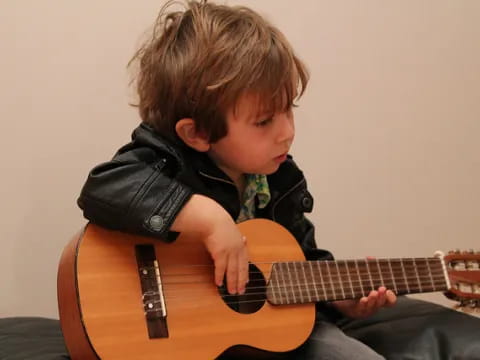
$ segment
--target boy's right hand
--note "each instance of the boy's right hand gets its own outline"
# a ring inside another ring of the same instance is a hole
[[[225,209],[215,201],[205,196],[195,194],[185,205],[179,213],[171,227],[171,230],[183,233],[199,233],[205,245],[213,260],[215,269],[214,273],[215,285],[221,286],[226,275],[227,289],[230,294],[243,294],[248,280],[248,255],[245,238],[242,235],[233,220]]]
[[[205,244],[207,249],[211,255],[215,266],[215,282],[217,286],[223,285],[224,278],[226,274],[227,287],[229,294],[243,294],[245,291],[245,287],[248,280],[248,255],[245,238],[240,232],[238,228],[226,211],[221,209],[226,212],[226,216],[218,217],[213,222],[208,235],[204,239]]]

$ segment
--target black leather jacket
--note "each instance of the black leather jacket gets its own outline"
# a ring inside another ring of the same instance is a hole
[[[91,171],[78,199],[78,203],[87,219],[104,227],[158,238],[167,241],[173,241],[178,234],[169,230],[176,216],[194,192],[212,198],[225,208],[234,219],[238,217],[240,205],[237,189],[231,179],[214,164],[206,154],[197,152],[184,145],[170,142],[156,134],[149,126],[142,124],[132,133],[132,141],[121,148],[110,161],[97,166]],[[308,191],[305,178],[290,156],[275,173],[267,177],[272,198],[265,209],[257,210],[256,216],[273,220],[287,228],[296,237],[308,260],[333,259],[328,251],[317,249],[314,238],[314,226],[304,217],[304,212],[311,212],[313,205],[313,198]]]

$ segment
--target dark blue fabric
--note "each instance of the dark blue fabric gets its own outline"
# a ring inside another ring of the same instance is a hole
[[[391,308],[381,310],[371,318],[360,320],[341,320],[337,324],[348,335],[361,341],[389,360],[480,360],[480,319],[445,307],[427,302],[404,297],[400,297],[397,305]]]
[[[398,303],[395,307],[381,310],[375,315],[367,319],[359,320],[340,320],[336,323],[347,334],[361,341],[389,360],[480,360],[480,319],[437,305],[423,301],[400,297]],[[64,343],[58,320],[34,317],[0,318],[0,360],[62,360],[69,359]],[[245,359],[245,357],[231,357],[238,359]]]
[[[14,317],[0,319],[0,360],[62,360],[69,359],[67,351],[65,347],[62,334],[58,320],[36,317]]]

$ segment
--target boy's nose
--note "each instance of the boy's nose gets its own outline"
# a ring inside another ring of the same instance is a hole
[[[280,115],[281,118],[279,122],[280,126],[277,138],[278,143],[279,142],[289,142],[293,141],[294,136],[295,132],[294,121],[293,115],[281,114],[283,115]]]

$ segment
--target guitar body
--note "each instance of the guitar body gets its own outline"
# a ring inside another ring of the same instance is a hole
[[[67,347],[73,359],[185,359],[214,359],[230,347],[240,345],[276,352],[293,350],[304,342],[312,331],[315,315],[315,304],[275,306],[264,300],[258,309],[248,314],[236,311],[227,305],[213,281],[213,263],[200,238],[180,235],[174,243],[165,243],[161,241],[104,229],[93,224],[88,224],[82,233],[71,241],[64,250],[58,271],[58,295],[60,319]],[[250,259],[263,274],[264,278],[268,282],[273,262],[281,261],[304,260],[303,253],[292,235],[282,227],[268,220],[256,219],[239,224],[240,231],[246,236]],[[165,322],[168,329],[168,336],[157,338],[149,337],[139,272],[135,249],[138,244],[152,244],[158,262],[166,313]]]

